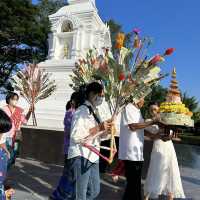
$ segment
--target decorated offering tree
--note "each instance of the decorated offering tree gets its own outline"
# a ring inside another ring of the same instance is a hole
[[[146,54],[148,48],[150,44],[150,38],[141,38],[139,34],[140,30],[135,28],[133,31],[134,36],[132,48],[128,48],[124,47],[124,43],[125,35],[122,33],[117,33],[115,45],[116,50],[114,56],[108,49],[104,48],[101,53],[94,49],[90,50],[87,55],[86,58],[80,59],[75,68],[71,77],[73,83],[71,86],[74,90],[78,90],[82,85],[87,84],[93,81],[101,81],[104,86],[105,98],[109,105],[112,115],[113,120],[118,114],[128,103],[132,102],[136,103],[142,98],[148,95],[152,90],[152,86],[158,83],[160,79],[164,78],[167,74],[160,74],[161,69],[158,65],[164,61],[164,57],[169,55],[173,53],[174,48],[167,49],[163,55],[156,55],[149,59]],[[115,131],[112,131],[111,137],[110,154],[109,162],[112,162],[115,150],[115,140],[114,142]]]
[[[174,67],[172,74],[172,78],[169,90],[166,98],[166,102],[163,102],[160,106],[160,113],[162,121],[170,125],[185,126],[193,127],[194,126],[194,122],[191,118],[193,114],[188,108],[186,108],[185,104],[182,103],[181,98],[181,93],[178,88],[178,82],[176,79],[176,70]]]
[[[48,97],[54,92],[56,88],[55,82],[53,79],[51,82],[50,77],[51,75],[43,70],[39,68],[37,64],[30,64],[26,66],[24,70],[19,71],[13,79],[12,77],[12,83],[15,90],[19,91],[22,96],[28,103],[28,104],[34,108],[36,103],[39,101],[44,99]],[[35,109],[33,109],[32,116],[33,122],[33,126],[37,126],[37,122],[35,113]]]

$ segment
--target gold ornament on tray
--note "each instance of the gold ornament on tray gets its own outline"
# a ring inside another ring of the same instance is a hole
[[[160,107],[160,111],[161,119],[167,124],[172,125],[185,126],[192,127],[194,126],[194,122],[191,118],[191,116],[194,114],[182,103],[181,98],[181,93],[178,87],[178,82],[176,78],[176,69],[174,68],[172,72],[172,78],[169,90],[168,91],[166,99],[166,102],[161,103]]]

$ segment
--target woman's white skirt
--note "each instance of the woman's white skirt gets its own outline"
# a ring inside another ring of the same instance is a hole
[[[160,194],[161,195],[167,195],[172,192],[174,198],[185,198],[181,180],[179,168],[175,150],[172,141],[163,142],[162,140],[157,140],[154,142],[153,149],[151,154],[151,158],[147,176],[144,187],[144,194],[150,198],[158,198]]]

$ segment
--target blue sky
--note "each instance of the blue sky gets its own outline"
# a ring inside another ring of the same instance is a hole
[[[135,27],[139,27],[142,31],[142,35],[152,37],[154,42],[149,52],[153,55],[155,53],[162,53],[166,48],[171,47],[176,48],[176,52],[172,56],[168,57],[162,68],[164,72],[170,72],[174,66],[177,68],[177,76],[181,90],[186,91],[190,95],[196,96],[200,100],[200,48],[200,11],[199,13],[200,4],[200,0],[166,0],[168,1],[160,0],[125,0],[121,1],[117,0],[96,0],[96,4],[99,11],[99,14],[103,20],[113,19],[121,24],[126,32],[130,31]],[[170,79],[168,76],[162,83],[163,85],[168,86]]]

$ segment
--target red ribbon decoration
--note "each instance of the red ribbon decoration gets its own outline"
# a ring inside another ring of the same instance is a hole
[[[87,148],[91,151],[95,153],[104,160],[108,162],[110,164],[112,161],[117,151],[114,149],[113,150],[113,157],[112,158],[108,158],[100,153],[94,146],[89,145],[85,143],[83,144],[82,145]],[[111,149],[110,147],[109,149]]]

